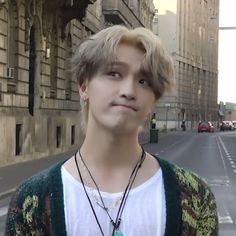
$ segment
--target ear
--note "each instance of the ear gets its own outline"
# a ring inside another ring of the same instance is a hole
[[[88,99],[88,81],[86,80],[80,85],[79,86],[79,92],[81,99],[85,101],[86,100]]]

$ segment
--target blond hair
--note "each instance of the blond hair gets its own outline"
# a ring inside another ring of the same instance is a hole
[[[159,99],[165,91],[173,87],[174,81],[174,68],[173,63],[163,46],[159,37],[157,36],[147,28],[140,27],[133,29],[129,29],[124,26],[119,25],[115,25],[102,30],[99,32],[91,36],[80,44],[75,53],[72,59],[72,70],[78,81],[79,85],[88,80],[88,81],[101,70],[104,66],[108,66],[112,62],[116,60],[116,54],[117,46],[122,43],[131,45],[144,52],[144,58],[143,65],[148,72],[150,78],[148,78],[156,98]]]

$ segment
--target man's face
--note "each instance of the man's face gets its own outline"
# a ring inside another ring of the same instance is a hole
[[[89,105],[88,126],[92,125],[93,129],[99,126],[105,129],[118,133],[136,132],[143,123],[148,115],[151,111],[155,102],[155,96],[153,91],[149,84],[149,79],[147,73],[142,66],[142,62],[145,54],[140,50],[132,46],[124,44],[122,44],[117,47],[117,61],[112,62],[111,66],[99,71],[91,80],[84,85],[83,92],[80,87],[80,93],[87,96]]]

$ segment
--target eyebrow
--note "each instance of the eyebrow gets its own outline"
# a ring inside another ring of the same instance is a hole
[[[116,66],[123,66],[128,67],[127,63],[120,61],[114,61],[108,64],[108,68],[118,65]]]
[[[144,76],[147,76],[148,77],[152,75],[151,71],[146,70],[145,68],[141,67],[139,71],[140,74]]]
[[[124,62],[120,61],[114,61],[108,64],[108,68],[112,68],[114,66],[123,66],[127,68],[128,66],[128,64]],[[145,69],[143,65],[142,64],[137,73],[138,74],[140,74],[146,76],[150,76],[151,74],[151,72],[146,69]]]

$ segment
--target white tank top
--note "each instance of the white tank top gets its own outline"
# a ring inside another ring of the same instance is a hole
[[[122,219],[119,229],[123,234],[125,236],[163,236],[165,232],[166,216],[166,205],[162,172],[160,168],[153,176],[144,183],[130,190],[129,196],[128,196],[121,219]],[[98,236],[102,235],[86,196],[82,184],[79,182],[62,166],[61,172],[62,176],[64,200],[64,207],[67,236]],[[96,190],[86,187],[88,193],[105,236],[111,236],[113,228],[109,218],[105,211],[96,203],[96,199],[99,200],[99,196]],[[114,193],[101,192],[102,197],[106,206],[108,206],[111,217],[115,220],[119,205],[118,203],[123,193],[122,192]]]

